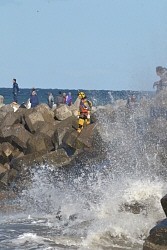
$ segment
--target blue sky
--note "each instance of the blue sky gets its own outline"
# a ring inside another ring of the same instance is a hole
[[[167,0],[0,0],[0,74],[1,78],[0,87],[12,87],[12,78],[16,78],[21,88],[30,88],[34,86],[39,88],[80,89],[132,90],[152,90],[153,82],[159,79],[156,75],[155,70],[156,66],[162,66],[166,67],[167,55]]]

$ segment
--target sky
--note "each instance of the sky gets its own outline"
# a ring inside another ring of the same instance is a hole
[[[167,0],[0,0],[0,87],[12,87],[12,79],[16,78],[20,88],[31,88],[34,86],[38,88],[68,89],[109,90],[152,90],[153,82],[159,80],[155,70],[157,66],[167,67]]]

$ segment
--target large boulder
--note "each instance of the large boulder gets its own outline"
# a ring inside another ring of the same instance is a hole
[[[146,240],[143,246],[143,250],[166,250],[167,248],[167,219],[164,220],[157,224],[154,228],[150,230],[150,234],[148,238]]]
[[[14,114],[13,108],[9,105],[2,105],[4,106],[0,107],[0,122],[4,122],[3,121],[5,117],[9,112],[13,112]]]
[[[31,136],[31,137],[27,142],[27,147],[26,154],[30,154],[34,152],[41,152],[41,151],[45,152],[49,152],[54,149],[54,147],[53,143],[51,139],[47,134],[42,134],[38,133]]]
[[[26,130],[22,124],[15,124],[12,128],[12,137],[11,135],[12,140],[12,144],[22,151],[24,151],[27,147],[27,142],[31,137],[32,136],[31,133],[30,133]]]
[[[71,132],[71,131],[68,132],[63,139],[63,144],[64,144],[70,147],[75,149],[79,149],[90,148],[92,145],[94,133],[94,130],[96,126],[96,124],[91,124],[89,125],[84,127],[84,128],[80,134],[76,131]]]
[[[167,193],[161,200],[161,204],[167,218]]]
[[[12,126],[12,125],[20,122],[20,117],[16,114],[18,113],[12,112],[8,112],[10,113],[7,113],[2,122],[0,126],[3,127],[8,126]]]
[[[34,152],[31,154],[23,155],[25,154],[23,154],[16,158],[13,158],[10,163],[10,167],[16,169],[17,171],[21,171],[21,168],[22,170],[25,166],[28,167],[32,167],[34,166],[43,164],[42,154],[43,155],[47,152],[43,152],[41,151],[39,152]]]
[[[61,121],[66,119],[71,116],[72,116],[72,113],[68,106],[64,104],[61,105],[54,110],[54,115],[57,120]]]
[[[45,125],[45,121],[42,114],[39,111],[38,113],[35,109],[31,110],[33,109],[27,111],[29,111],[29,112],[25,114],[25,121],[27,126],[30,131],[30,132],[34,133],[35,131],[39,130],[40,127]]]
[[[74,132],[74,127],[76,127],[77,119],[73,116],[71,116],[66,119],[62,121],[56,126],[56,130],[54,136],[55,140],[54,141],[55,145],[58,145],[58,147],[62,145],[63,139],[65,135],[68,131],[70,134],[73,130]]]
[[[41,113],[43,117],[45,122],[50,122],[51,124],[54,120],[54,113],[49,107],[47,104],[42,104],[38,105],[36,108],[35,106],[35,110],[39,113]]]
[[[51,165],[57,167],[61,167],[66,165],[70,163],[71,159],[67,154],[65,150],[62,148],[44,155],[42,158],[43,158],[45,164]]]

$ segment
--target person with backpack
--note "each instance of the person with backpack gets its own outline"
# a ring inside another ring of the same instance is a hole
[[[13,102],[17,103],[18,102],[18,98],[17,98],[19,90],[18,82],[17,84],[15,77],[13,80]]]
[[[87,99],[87,98],[84,92],[79,93],[78,95],[81,99],[79,107],[79,112],[78,114],[79,118],[78,123],[78,127],[77,131],[79,134],[82,130],[84,126],[85,123],[86,125],[90,124],[90,115],[92,106],[92,102],[88,100]]]

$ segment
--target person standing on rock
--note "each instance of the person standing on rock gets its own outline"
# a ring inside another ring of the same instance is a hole
[[[18,102],[18,98],[17,98],[19,90],[18,82],[17,84],[15,77],[13,80],[13,102],[17,102],[16,103]]]
[[[50,91],[48,94],[48,100],[47,98],[48,102],[48,105],[51,109],[53,106],[54,102],[54,98],[52,93]]]
[[[80,102],[78,116],[79,120],[78,121],[78,127],[77,131],[79,134],[82,130],[84,126],[85,123],[86,125],[90,124],[90,114],[92,106],[92,102],[88,100],[87,99],[87,98],[84,92],[79,92],[79,94],[78,95],[81,100]]]
[[[66,104],[69,106],[73,105],[72,104],[72,96],[70,91],[66,97]]]
[[[31,108],[32,108],[36,107],[39,103],[38,97],[36,92],[37,91],[33,90],[30,97]]]
[[[59,91],[59,95],[55,97],[55,103],[58,107],[60,104],[64,104],[64,99],[62,95],[61,91]]]

